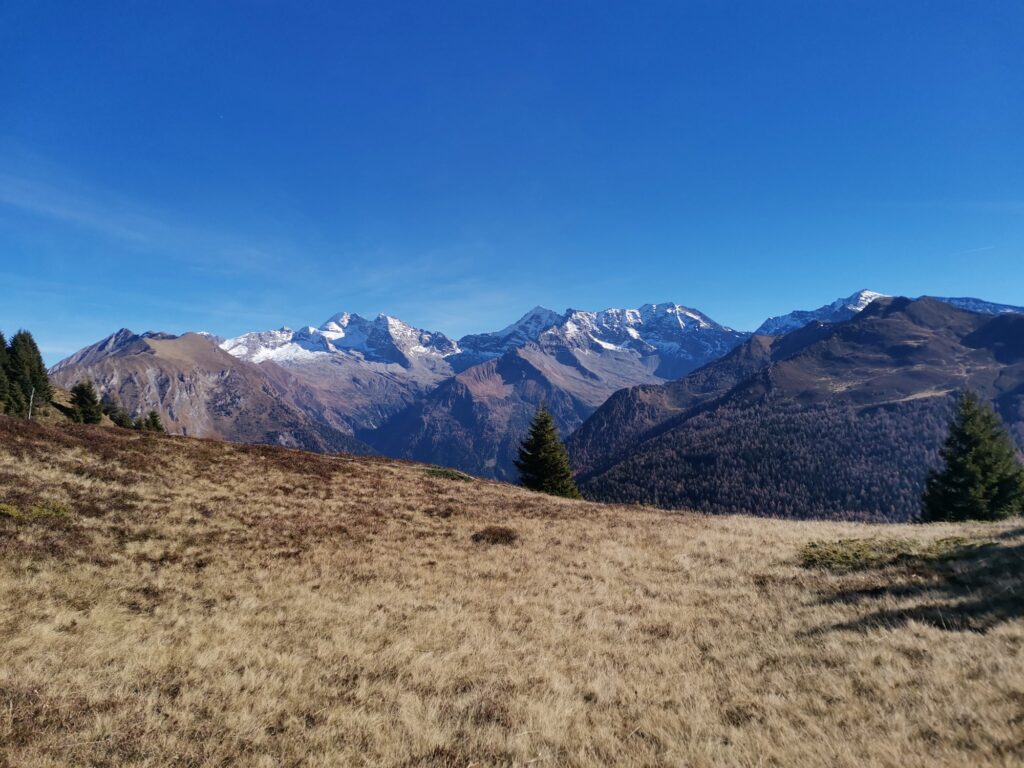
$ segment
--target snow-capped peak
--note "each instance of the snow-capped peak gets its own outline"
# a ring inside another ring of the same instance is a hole
[[[862,289],[848,297],[837,301],[833,306],[838,304],[854,312],[858,313],[864,309],[875,300],[879,298],[887,298],[888,295],[866,289]]]
[[[381,314],[371,321],[355,313],[338,312],[318,327],[309,326],[293,332],[288,326],[272,331],[246,334],[223,342],[220,346],[233,355],[255,362],[270,360],[281,363],[292,364],[315,360],[320,356],[347,355],[384,363],[412,364],[417,357],[443,357],[459,352],[456,344],[442,334],[417,329],[394,317]]]
[[[565,315],[561,314],[538,305],[524,315],[520,319],[499,331],[481,335],[500,337],[507,337],[517,335],[527,338],[534,339],[545,330],[560,323],[565,319]]]
[[[740,338],[746,336],[715,322],[702,313],[672,302],[655,304],[646,304],[637,309],[611,308],[596,312],[575,310],[568,310],[564,322],[544,332],[541,337],[542,342],[561,341],[577,348],[595,347],[603,349],[628,348],[642,352],[651,352],[655,350],[677,350],[699,338],[700,345],[717,343],[710,337],[718,335],[731,342],[733,337]]]
[[[887,295],[874,291],[863,289],[847,297],[841,298],[814,310],[797,310],[784,315],[769,317],[754,333],[765,335],[783,335],[816,321],[826,323],[831,323],[845,321],[857,315],[876,299],[888,297]]]

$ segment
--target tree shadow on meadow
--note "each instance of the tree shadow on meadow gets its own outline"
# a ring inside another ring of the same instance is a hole
[[[826,629],[866,631],[875,628],[889,628],[916,621],[950,631],[971,631],[985,633],[1002,623],[1024,617],[1024,540],[1024,526],[997,534],[994,540],[979,542],[958,538],[942,540],[923,545],[910,541],[884,540],[872,542],[885,551],[885,555],[871,559],[862,567],[845,563],[842,572],[873,571],[870,585],[843,588],[822,597],[822,604],[857,604],[869,601],[882,600],[904,604],[871,612],[855,620],[834,625]],[[858,549],[864,551],[864,540],[859,540]]]

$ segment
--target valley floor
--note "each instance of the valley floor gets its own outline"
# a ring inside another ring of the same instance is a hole
[[[607,765],[626,766],[904,766],[1021,765],[1024,757],[1024,521],[1004,525],[866,526],[703,516],[557,500],[423,466],[368,458],[331,457],[98,428],[42,426],[0,417],[0,765],[373,766]],[[489,526],[506,526],[514,533],[473,536]]]

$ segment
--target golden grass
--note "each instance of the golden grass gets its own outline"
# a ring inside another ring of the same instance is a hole
[[[1022,525],[881,527],[698,516],[550,499],[497,483],[452,479],[417,465],[249,447],[88,427],[48,427],[0,418],[0,502],[16,509],[67,509],[67,514],[0,514],[0,765],[21,766],[464,766],[823,766],[1020,765],[1024,759],[1024,620],[1021,607]],[[801,564],[809,543],[864,538],[907,541],[910,552],[956,535],[970,551],[934,562],[894,560],[845,573]],[[518,538],[494,535],[472,536],[491,525],[511,528]]]

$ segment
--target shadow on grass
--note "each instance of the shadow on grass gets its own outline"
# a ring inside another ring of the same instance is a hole
[[[998,539],[1003,539],[1024,538],[1024,526],[1010,529],[1002,533],[997,536]]]
[[[1024,617],[1024,542],[1001,543],[1024,534],[1024,529],[1015,529],[999,536],[1000,542],[964,543],[943,552],[940,558],[929,552],[909,552],[881,566],[877,572],[882,584],[840,590],[825,596],[821,602],[854,604],[869,600],[887,599],[908,604],[870,613],[856,620],[831,626],[832,630],[868,630],[873,628],[898,626],[914,621],[951,631],[971,631],[984,633],[1002,623]]]

